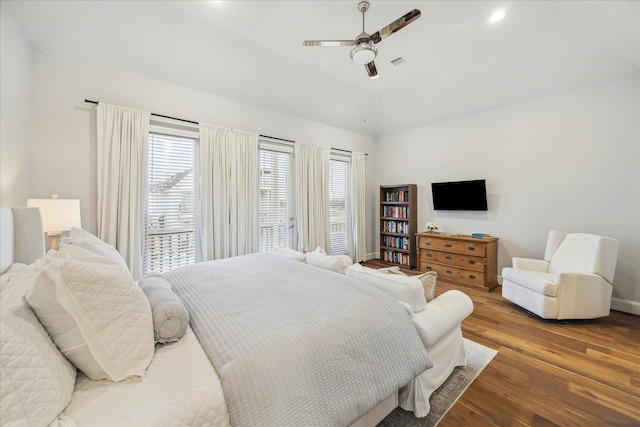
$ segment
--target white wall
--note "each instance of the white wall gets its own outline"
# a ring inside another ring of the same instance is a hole
[[[368,153],[367,175],[374,176],[373,139],[367,136],[280,114],[274,112],[144,77],[36,52],[33,63],[33,124],[30,186],[29,197],[48,197],[55,192],[62,198],[80,198],[83,228],[96,232],[96,132],[95,105],[84,103],[85,98],[194,121],[245,130],[276,137]],[[368,247],[373,248],[373,232],[371,232]],[[372,194],[376,191],[373,182],[368,190]]]
[[[464,234],[483,232],[499,237],[499,270],[511,264],[511,257],[542,257],[548,231],[553,229],[571,232],[581,231],[604,235],[620,240],[621,245],[614,282],[613,307],[619,310],[640,313],[640,76],[632,76],[627,79],[538,99],[378,138],[376,152],[376,184],[416,183],[418,187],[419,230],[424,230],[426,222],[435,221],[441,231]],[[483,213],[433,212],[431,197],[430,182],[482,179],[487,179],[489,212]]]
[[[5,3],[0,3],[0,91],[1,95],[0,114],[0,205],[14,207],[25,206],[28,197],[29,179],[29,160],[31,113],[31,76],[32,58],[31,47],[23,35],[12,13]]]

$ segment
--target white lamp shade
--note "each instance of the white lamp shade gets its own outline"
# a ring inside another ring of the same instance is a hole
[[[80,204],[78,199],[28,199],[27,204],[28,207],[37,207],[40,209],[43,221],[43,228],[45,232],[61,232],[70,230],[73,227],[81,228],[81,221]]]

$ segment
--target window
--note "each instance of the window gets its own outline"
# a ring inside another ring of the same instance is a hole
[[[145,210],[144,261],[143,266],[145,274],[151,272],[164,272],[185,265],[195,263],[197,259],[197,181],[197,137],[191,133],[170,129],[163,129],[163,133],[150,131],[146,204]]]
[[[352,254],[351,242],[352,240],[351,233],[351,191],[350,162],[349,158],[340,156],[333,155],[330,161],[330,184],[329,188],[330,202],[330,242],[332,254]]]
[[[280,246],[292,247],[293,241],[293,150],[291,146],[261,141],[259,152],[259,225],[260,229],[259,238],[259,252],[272,252]]]

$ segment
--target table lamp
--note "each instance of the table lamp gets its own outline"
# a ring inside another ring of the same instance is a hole
[[[49,249],[58,250],[58,240],[62,233],[69,230],[73,227],[81,227],[81,217],[79,199],[58,199],[58,195],[54,194],[51,199],[28,199],[27,204],[28,207],[39,207],[43,222],[43,228],[50,240],[50,245]]]

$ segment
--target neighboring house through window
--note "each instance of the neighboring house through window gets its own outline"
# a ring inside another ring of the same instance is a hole
[[[261,140],[259,151],[259,224],[260,228],[259,239],[259,252],[272,252],[280,246],[292,247],[293,241],[293,146]]]
[[[351,170],[350,157],[342,155],[332,154],[330,162],[330,184],[329,188],[330,204],[330,235],[331,253],[335,255],[340,254],[345,254],[352,255],[351,216]]]
[[[169,128],[157,128],[152,126],[149,136],[149,145],[147,187],[145,210],[144,256],[143,267],[145,274],[151,272],[164,272],[185,265],[195,263],[197,259],[197,205],[198,201],[197,168],[198,134]]]

